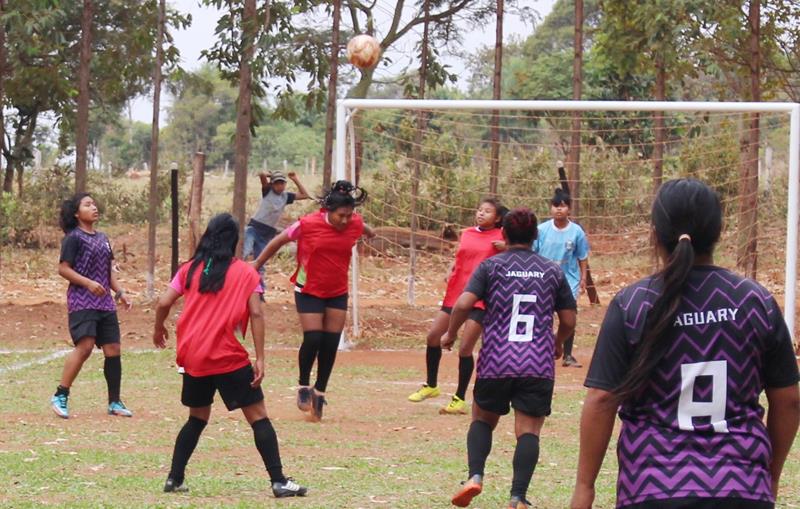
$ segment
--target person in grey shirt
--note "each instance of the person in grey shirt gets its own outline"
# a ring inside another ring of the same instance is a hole
[[[277,234],[277,225],[286,206],[297,200],[307,199],[311,197],[294,172],[288,172],[288,178],[292,180],[298,189],[296,193],[286,191],[287,179],[282,172],[275,171],[270,174],[264,173],[259,174],[262,187],[262,198],[258,209],[252,216],[246,228],[243,249],[243,259],[247,260],[256,257]],[[263,268],[259,269],[263,284]]]

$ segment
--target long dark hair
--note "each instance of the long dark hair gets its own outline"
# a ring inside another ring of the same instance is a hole
[[[631,368],[619,387],[614,392],[623,400],[639,395],[649,379],[652,372],[671,346],[667,339],[683,294],[688,277],[697,255],[710,255],[720,236],[722,224],[720,199],[716,192],[703,182],[695,179],[678,179],[665,182],[659,189],[652,208],[651,219],[657,243],[668,255],[667,262],[663,269],[654,275],[654,280],[660,282],[661,291],[647,314],[641,339],[635,350]]]
[[[186,279],[186,289],[189,289],[194,272],[201,263],[206,263],[200,278],[199,293],[216,293],[223,288],[227,271],[234,256],[239,237],[239,228],[238,223],[232,215],[227,213],[222,213],[215,216],[209,221],[208,225],[199,242],[191,261],[191,265],[188,271]]]
[[[78,227],[78,220],[76,216],[83,198],[88,197],[92,197],[90,193],[82,192],[84,193],[77,193],[70,198],[63,201],[60,210],[59,223],[62,230],[66,235]]]
[[[331,212],[341,207],[355,207],[359,206],[365,202],[367,197],[367,193],[363,188],[355,186],[350,182],[346,180],[340,180],[333,183],[330,188],[320,200],[322,207]]]
[[[501,203],[498,199],[490,197],[481,199],[479,206],[485,203],[489,204],[494,207],[496,212],[496,216],[495,227],[501,227],[503,223],[504,216],[509,212],[509,209]]]

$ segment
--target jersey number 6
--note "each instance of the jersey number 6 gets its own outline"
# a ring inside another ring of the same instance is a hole
[[[531,342],[533,338],[534,325],[535,319],[535,315],[523,314],[520,313],[520,304],[524,302],[529,303],[534,303],[538,301],[536,295],[526,294],[514,294],[513,299],[512,312],[509,330],[509,336],[508,340],[512,342]],[[522,333],[518,332],[521,324],[524,329]]]

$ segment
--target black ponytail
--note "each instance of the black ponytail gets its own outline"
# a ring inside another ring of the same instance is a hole
[[[664,183],[659,190],[653,205],[651,218],[658,246],[664,249],[668,255],[666,264],[661,271],[654,275],[654,280],[661,284],[660,293],[647,313],[641,338],[634,353],[631,367],[621,384],[614,392],[622,400],[638,396],[649,380],[651,374],[671,346],[667,340],[683,295],[687,281],[697,255],[710,255],[721,234],[722,217],[719,196],[707,184],[695,179],[676,179]]]
[[[186,279],[186,289],[189,289],[194,272],[201,263],[205,264],[200,280],[199,293],[216,293],[223,288],[227,271],[234,257],[239,238],[239,228],[238,223],[234,217],[227,213],[223,213],[215,216],[209,221],[208,225],[199,242],[191,261],[191,265],[188,271]]]
[[[363,188],[355,186],[350,182],[346,180],[340,180],[333,183],[330,188],[320,200],[322,207],[329,211],[333,211],[341,207],[356,207],[361,205],[366,201],[367,193]]]

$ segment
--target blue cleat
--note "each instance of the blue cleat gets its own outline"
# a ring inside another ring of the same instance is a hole
[[[126,407],[121,401],[116,401],[109,404],[108,409],[108,414],[113,415],[127,417],[132,417],[132,412],[128,409]]]
[[[68,403],[68,396],[64,394],[54,395],[51,399],[51,407],[56,414],[60,417],[65,419],[69,418]]]

